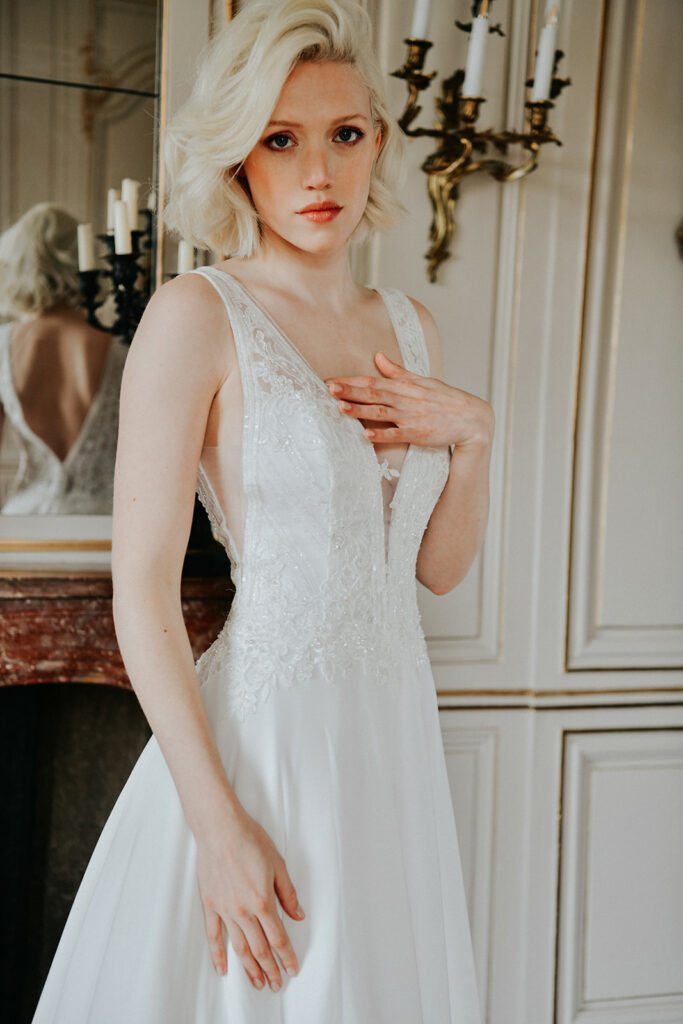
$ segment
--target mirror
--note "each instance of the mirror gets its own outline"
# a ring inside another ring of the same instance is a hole
[[[112,479],[117,425],[118,389],[129,340],[116,331],[117,317],[106,254],[108,217],[108,191],[127,178],[138,182],[139,229],[149,228],[147,245],[141,245],[140,278],[154,279],[153,214],[145,215],[151,197],[156,196],[160,99],[162,4],[157,0],[143,0],[115,5],[82,0],[36,0],[28,5],[16,1],[0,5],[0,95],[4,168],[0,180],[0,253],[0,545],[1,553],[41,548],[41,538],[81,542],[95,552],[109,548]],[[96,326],[89,322],[79,282],[77,225],[92,224],[96,269]],[[78,529],[69,526],[69,519],[78,519]]]

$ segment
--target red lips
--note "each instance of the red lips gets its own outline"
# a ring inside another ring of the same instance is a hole
[[[312,203],[296,212],[303,213],[317,211],[340,209],[339,204],[329,201],[321,203]]]

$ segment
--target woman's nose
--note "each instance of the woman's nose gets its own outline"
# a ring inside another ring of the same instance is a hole
[[[330,155],[322,148],[316,147],[315,149],[311,149],[305,154],[302,164],[302,183],[304,187],[316,190],[329,187],[332,183],[331,179],[332,171]]]

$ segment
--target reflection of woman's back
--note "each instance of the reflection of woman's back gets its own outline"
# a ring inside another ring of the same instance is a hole
[[[20,448],[20,464],[1,509],[3,514],[69,513],[110,514],[111,507],[120,381],[126,350],[120,342],[87,326],[75,313],[45,315],[29,323],[11,323],[0,326],[0,402],[16,434]]]
[[[54,232],[56,217],[64,234],[71,227],[69,238],[75,239],[75,223],[64,223],[69,215],[45,203],[28,212],[11,230],[15,235],[21,222],[32,218],[30,228],[25,225],[22,239],[32,258],[24,261],[25,276],[13,265],[16,239],[11,254],[2,253],[3,275],[0,291],[10,292],[8,306],[15,315],[22,303],[16,298],[25,280],[27,293],[34,290],[32,315],[0,325],[0,433],[5,418],[12,425],[19,447],[19,465],[0,510],[4,514],[111,514],[120,383],[127,347],[110,335],[90,327],[74,304],[75,296],[69,293],[69,273],[73,276],[75,255],[71,246],[54,246],[65,278],[52,296],[44,291],[39,304],[42,265],[53,264],[55,255],[36,220]],[[54,288],[54,267],[48,279]],[[30,237],[32,250],[25,240]]]

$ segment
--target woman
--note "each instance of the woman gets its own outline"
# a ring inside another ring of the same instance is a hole
[[[233,256],[165,284],[153,297],[139,327],[124,376],[115,485],[113,560],[116,629],[127,670],[154,732],[106,824],[71,913],[34,1021],[349,1024],[474,1024],[480,1020],[464,891],[433,682],[416,604],[415,575],[435,593],[445,593],[464,577],[483,538],[493,414],[486,402],[441,382],[437,330],[427,310],[395,289],[367,289],[351,279],[348,242],[392,221],[397,137],[382,96],[382,81],[370,45],[368,16],[351,0],[286,1],[248,4],[205,53],[192,97],[172,127],[167,156],[172,177],[167,219],[187,238]],[[223,631],[195,665],[183,621],[178,588],[196,484],[231,558],[236,595]]]
[[[89,326],[78,304],[77,219],[57,205],[45,202],[32,207],[0,236],[0,313],[12,318],[0,326],[0,440],[8,421],[17,437],[19,465],[0,502],[2,514],[111,514],[121,376],[128,348],[108,333]]]

